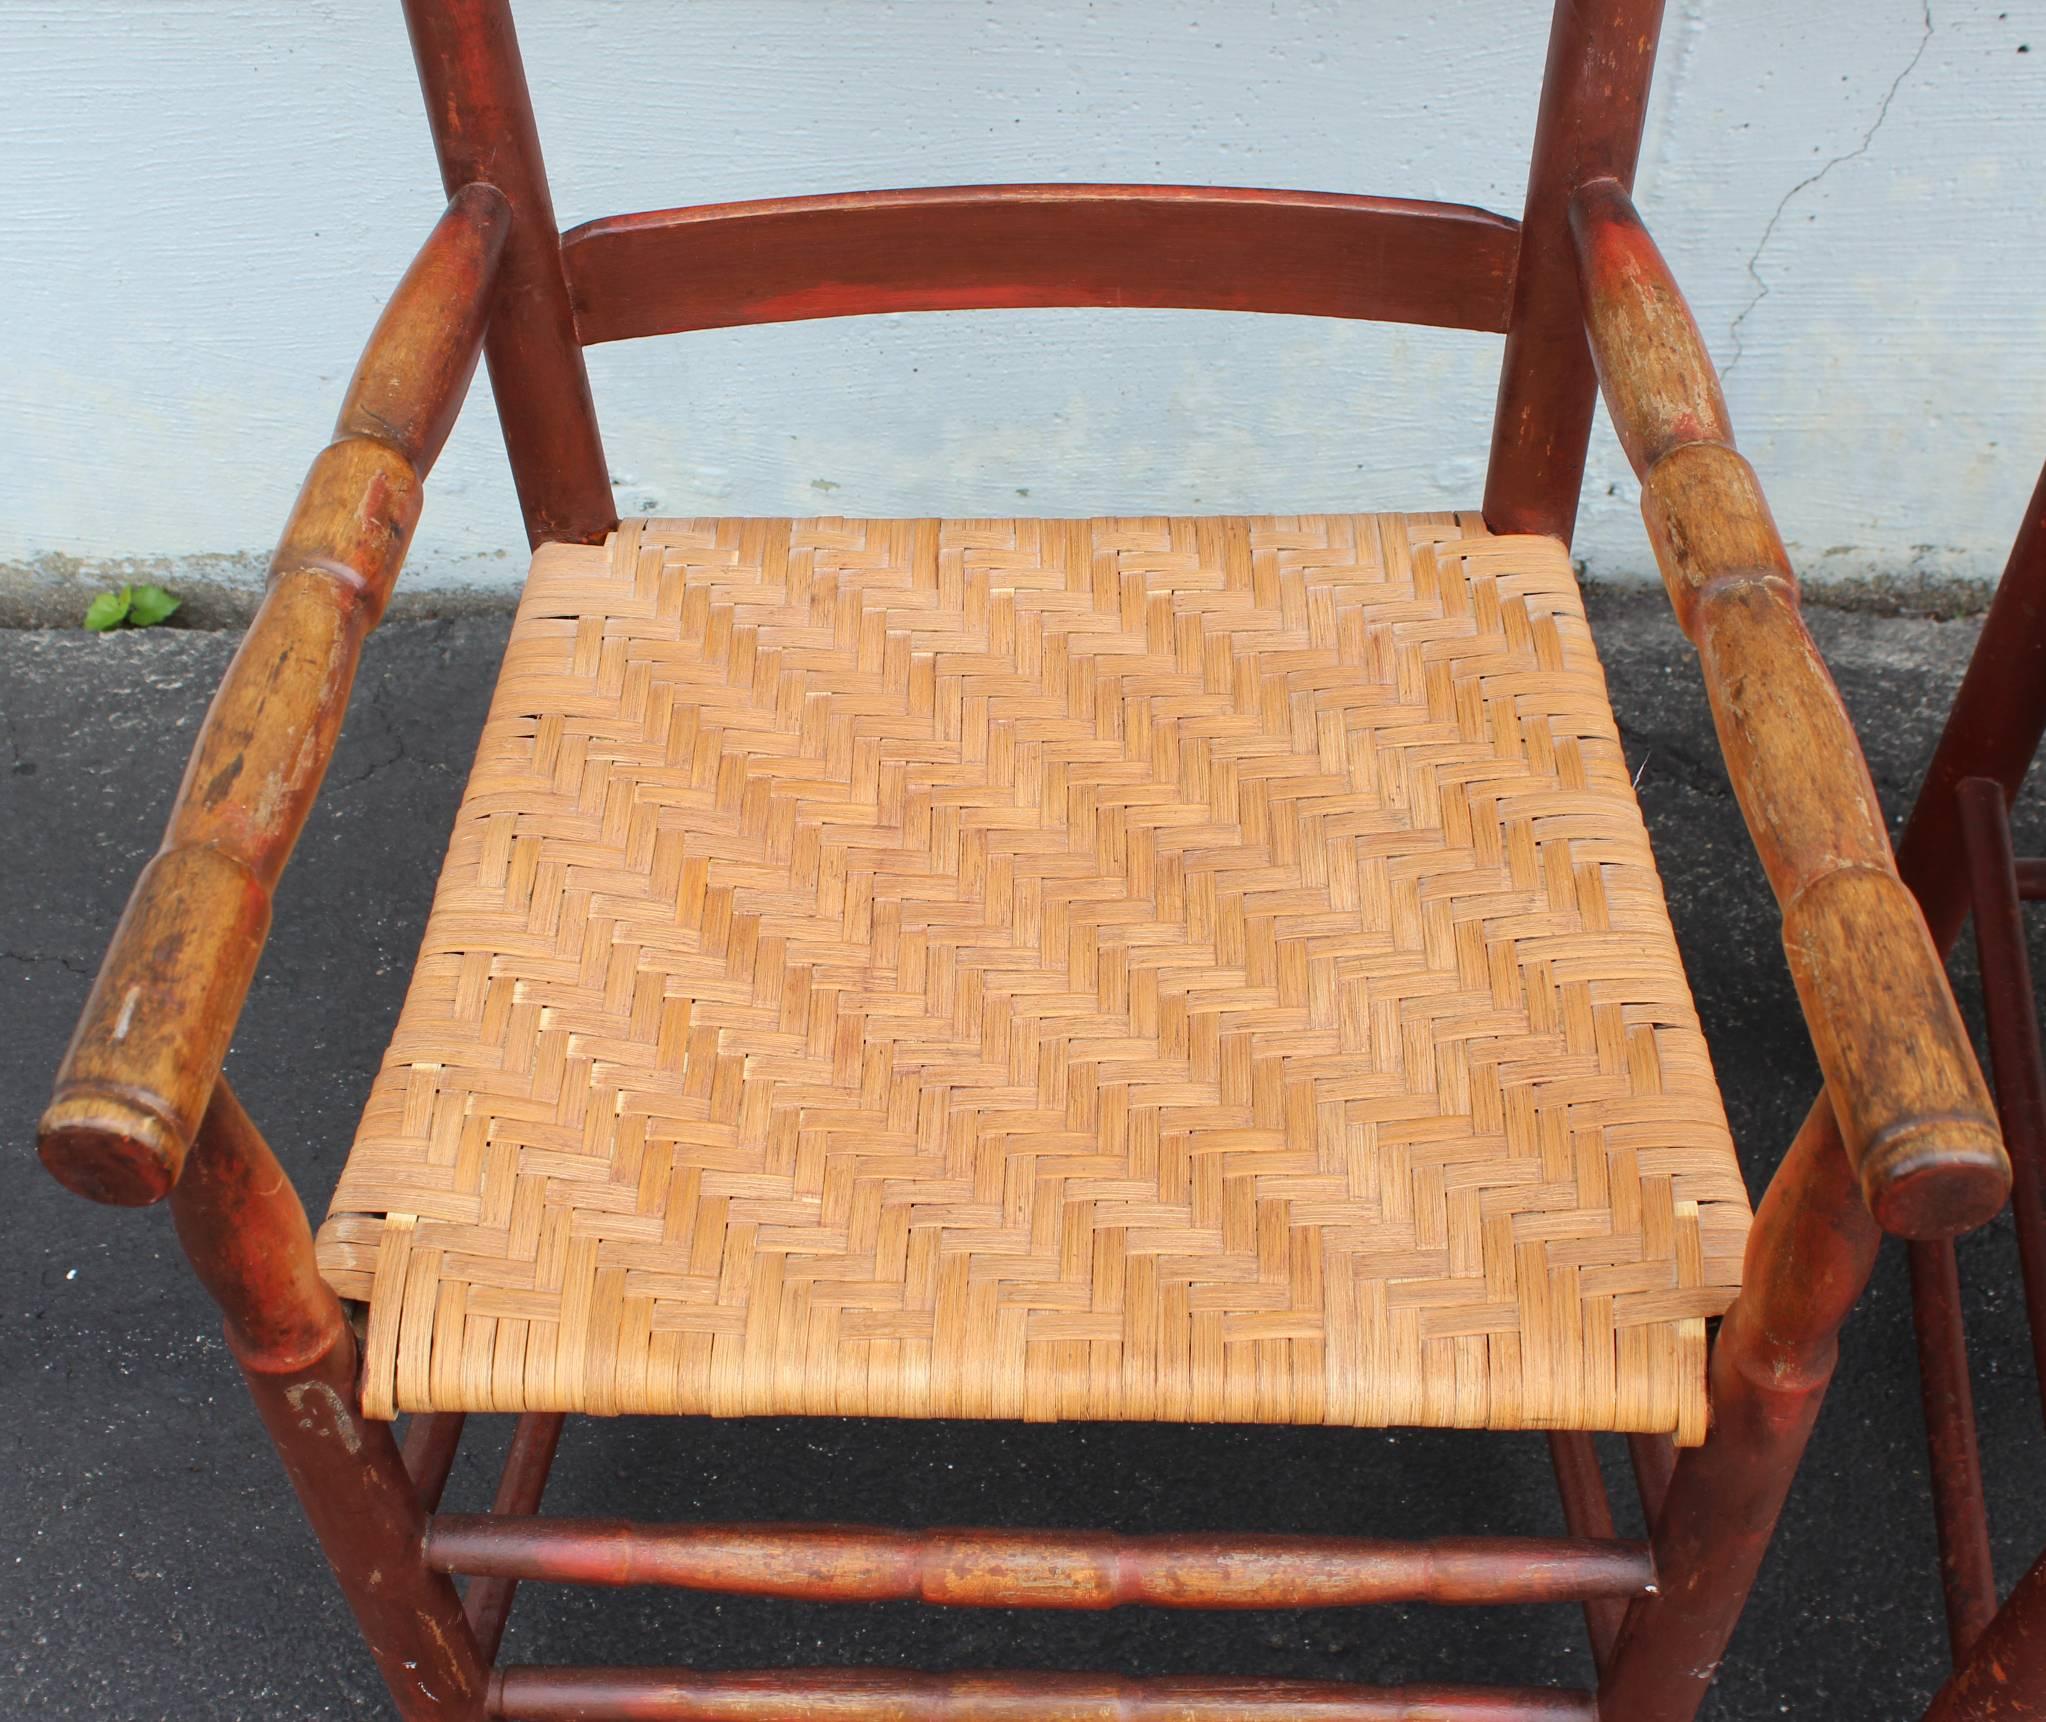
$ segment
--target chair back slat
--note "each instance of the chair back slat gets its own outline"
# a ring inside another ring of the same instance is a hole
[[[514,216],[486,355],[531,540],[597,541],[617,522],[581,346],[686,330],[890,311],[1061,306],[1150,306],[1296,313],[1470,328],[1508,335],[1483,510],[1489,528],[1570,537],[1597,389],[1581,322],[1565,211],[1572,191],[1594,177],[1632,184],[1664,0],[1557,0],[1522,222],[1464,206],[1333,194],[1164,186],[1009,186],[880,192],[713,206],[601,218],[562,237],[556,224],[508,0],[403,0],[444,179],[450,190],[480,180],[503,191]]]
[[[691,330],[884,312],[1065,306],[1167,307],[1292,313],[1505,331],[1512,301],[1518,228],[1511,220],[1467,206],[1327,194],[1204,187],[1048,184],[916,189],[728,204],[599,219],[564,235],[562,249],[578,331],[585,344]]]

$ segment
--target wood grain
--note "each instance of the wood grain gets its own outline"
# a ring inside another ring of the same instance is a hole
[[[439,450],[475,366],[509,218],[504,199],[488,186],[467,186],[457,193],[384,311],[349,387],[332,444],[317,456],[275,552],[265,598],[202,724],[157,856],[142,873],[87,1003],[40,1126],[40,1155],[60,1182],[97,1200],[132,1205],[158,1201],[175,1182],[232,1036],[268,926],[270,898],[327,769],[365,636],[382,612],[420,514],[423,475]]]
[[[451,1573],[603,1586],[660,1586],[736,1594],[844,1601],[914,1600],[937,1606],[1099,1610],[1131,1605],[1210,1609],[1344,1607],[1407,1601],[1474,1605],[1571,1601],[1642,1594],[1655,1582],[1645,1545],[1604,1538],[1454,1538],[1409,1543],[1309,1536],[1146,1536],[985,1528],[912,1531],[852,1526],[642,1525],[619,1521],[443,1515],[428,1530],[427,1564]]]
[[[1029,1673],[928,1674],[882,1669],[793,1669],[716,1673],[688,1669],[512,1667],[499,1670],[491,1682],[488,1715],[516,1722],[787,1722],[791,1716],[833,1722],[1595,1722],[1590,1694],[1566,1689],[1451,1686],[1374,1687],[1234,1677],[1123,1679],[1112,1676]]]
[[[1829,1095],[1871,1211],[1888,1230],[1911,1238],[1949,1234],[1984,1223],[2002,1206],[2011,1176],[1992,1105],[1931,936],[1893,861],[1880,805],[1846,711],[1798,611],[1796,583],[1752,472],[1735,452],[1724,400],[1696,323],[1622,185],[1609,177],[1581,188],[1569,209],[1599,380],[1621,441],[1644,484],[1644,518],[1680,620],[1698,650],[1729,776],[1784,916],[1784,944]]]

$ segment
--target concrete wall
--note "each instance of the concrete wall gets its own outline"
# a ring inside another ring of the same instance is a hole
[[[17,594],[144,569],[171,581],[252,580],[378,306],[440,202],[395,0],[8,0],[0,9],[0,235],[6,364],[0,368],[0,554]],[[2046,442],[2046,207],[2036,178],[2046,126],[2046,0],[1672,0],[1640,197],[1724,367],[1741,440],[1766,475],[1785,532],[1813,580],[1993,580]],[[1189,180],[1410,193],[1518,210],[1548,8],[1536,0],[1310,3],[1246,0],[525,0],[524,44],[564,224],[621,208],[854,187],[1032,178]],[[623,509],[669,512],[1030,513],[1475,505],[1499,349],[1496,337],[1192,313],[1033,312],[873,319],[710,334],[593,350],[590,362]],[[486,388],[479,386],[436,475],[408,586],[509,590],[524,548]],[[1631,480],[1601,424],[1579,542],[1595,577],[1649,573]]]

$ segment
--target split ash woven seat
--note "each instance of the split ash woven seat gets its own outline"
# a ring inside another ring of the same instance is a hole
[[[1683,298],[1630,198],[1661,0],[1557,0],[1522,216],[1340,192],[1164,185],[941,186],[644,211],[558,228],[507,0],[405,0],[449,203],[383,313],[279,543],[266,596],[201,730],[160,851],[142,873],[59,1072],[38,1145],[55,1177],[101,1202],[167,1202],[268,1430],[404,1722],[1394,1722],[1692,1722],[1760,1565],[1883,1231],[1933,1240],[1997,1213],[2011,1169],[1934,941],[1895,860],[1853,729],[1799,613],[1796,579]],[[767,321],[1040,306],[1147,307],[1416,321],[1505,337],[1481,509],[1468,514],[1068,521],[620,521],[582,351],[587,345]],[[631,1411],[1455,1425],[1546,1429],[1567,1536],[1368,1537],[919,1526],[731,1525],[564,1518],[540,1507],[568,1414]],[[222,1070],[283,873],[480,352],[536,556],[401,1018],[321,1238]],[[1176,1676],[499,1665],[512,1600],[528,1580],[1019,1609],[1582,1603],[1597,1690]],[[1603,392],[1763,870],[1825,1089],[1750,1216],[1567,556],[1597,395]],[[517,1414],[489,1514],[441,1510],[469,1417]],[[1625,1430],[1648,1540],[1616,1537],[1596,1430]]]
[[[1735,1290],[1748,1206],[1566,554],[1553,538],[1488,535],[1475,515],[1260,519],[627,522],[604,548],[545,546],[536,558],[405,1007],[319,1245],[328,1279],[368,1305],[367,1409],[1136,1418],[1704,1431],[1705,1325]]]

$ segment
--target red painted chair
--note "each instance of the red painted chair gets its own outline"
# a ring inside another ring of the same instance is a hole
[[[2046,471],[2041,474],[1897,855],[1900,873],[1915,890],[1937,941],[1948,946],[1971,917],[1999,1109],[2013,1166],[2012,1215],[2036,1375],[2046,1396],[2046,1063],[2022,920],[2024,902],[2046,899],[2046,860],[2015,855],[2009,812],[2046,731]],[[2046,1714],[2046,1557],[2042,1557],[1999,1608],[1962,1312],[1960,1276],[1952,1239],[1919,1239],[1909,1245],[1914,1314],[1953,1675],[1934,1700],[1926,1722],[1968,1722]]]
[[[1563,0],[1556,12],[1524,217],[1370,197],[1176,187],[1028,186],[863,194],[616,217],[558,234],[504,0],[410,0],[414,42],[451,203],[381,320],[278,548],[267,598],[203,728],[161,851],[138,883],[41,1122],[45,1164],[91,1198],[170,1206],[304,1506],[405,1717],[905,1717],[1690,1717],[1711,1678],[1774,1525],[1883,1228],[1938,1239],[1997,1211],[2010,1169],[1933,941],[1895,867],[1859,747],[1798,613],[1795,581],[1688,311],[1628,198],[1660,15],[1654,0]],[[1503,333],[1502,383],[1481,513],[1106,521],[618,521],[582,362],[584,344],[722,325],[877,311],[1140,304],[1400,319]],[[537,1513],[563,1417],[622,1411],[1467,1425],[1549,1432],[1570,1536],[1433,1542],[581,1523]],[[320,1238],[220,1073],[287,854],[318,788],[365,632],[381,612],[478,350],[486,356],[536,557],[402,1018]],[[524,1579],[1062,1608],[1582,1601],[1599,1690],[1338,1687],[1281,1682],[492,1667],[515,1587]],[[1681,623],[1699,648],[1729,771],[1773,887],[1826,1090],[1750,1218],[1565,551],[1601,384]],[[493,1514],[437,1511],[466,1414],[520,1414]],[[1652,1541],[1617,1540],[1590,1439],[1628,1432]]]

